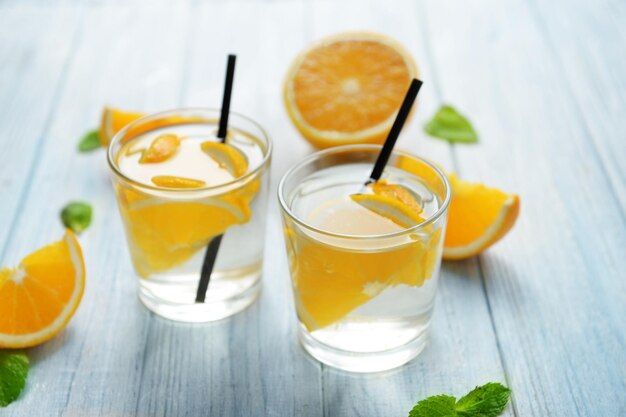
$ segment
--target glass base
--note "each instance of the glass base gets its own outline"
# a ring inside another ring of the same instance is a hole
[[[304,349],[314,358],[323,363],[332,367],[351,372],[362,373],[379,372],[388,370],[402,366],[416,357],[423,351],[428,342],[428,328],[426,328],[413,339],[406,343],[392,349],[380,351],[368,352],[358,352],[342,350],[328,345],[315,338],[301,325],[299,331],[299,340]]]
[[[167,319],[183,322],[198,323],[214,321],[226,318],[243,310],[249,306],[258,298],[261,288],[260,274],[261,266],[259,262],[251,267],[228,272],[215,271],[208,286],[205,303],[195,303],[198,280],[197,275],[170,276],[152,279],[139,279],[139,298],[145,306],[156,314]]]

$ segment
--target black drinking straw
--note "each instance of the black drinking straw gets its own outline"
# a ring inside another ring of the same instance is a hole
[[[411,83],[391,129],[379,154],[375,163],[369,179],[366,181],[365,185],[373,183],[379,180],[388,161],[396,142],[400,132],[405,123],[423,82],[417,79],[413,79]]]
[[[196,303],[204,303],[209,283],[223,236],[223,234],[212,239],[207,248],[202,266],[201,273],[196,296]],[[221,139],[221,143],[225,143],[227,134],[228,120],[231,97],[234,75],[236,59],[235,55],[229,54],[228,58],[225,84],[217,137]]]

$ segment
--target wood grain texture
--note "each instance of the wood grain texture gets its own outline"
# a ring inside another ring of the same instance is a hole
[[[623,254],[626,243],[624,219],[600,160],[594,156],[595,149],[564,76],[565,68],[559,66],[526,2],[471,2],[461,11],[453,1],[426,2],[424,24],[428,26],[429,39],[435,47],[431,49],[444,94],[463,110],[467,111],[481,133],[479,146],[455,147],[460,173],[468,179],[482,180],[521,194],[522,210],[518,225],[510,236],[480,257],[490,306],[510,385],[514,392],[517,415],[619,416],[625,411],[626,353],[624,342],[626,295],[623,273],[626,269]]]
[[[361,1],[155,1],[147,5],[138,1],[71,0],[59,3],[0,1],[0,167],[0,264],[12,264],[33,249],[61,236],[58,210],[70,199],[90,200],[95,210],[94,224],[80,237],[85,253],[89,279],[83,303],[67,329],[53,341],[29,351],[33,364],[25,392],[18,401],[0,412],[0,416],[293,416],[403,416],[422,397],[443,393],[459,396],[480,383],[502,381],[514,390],[514,404],[504,416],[617,416],[626,415],[626,325],[624,185],[624,112],[626,108],[623,44],[624,3],[605,1],[599,3],[471,0],[462,4],[449,0]],[[401,136],[398,147],[423,155],[466,177],[520,193],[523,213],[513,233],[478,259],[444,264],[433,322],[431,344],[420,357],[401,369],[373,375],[353,375],[324,367],[305,354],[295,341],[296,322],[275,192],[277,182],[289,166],[312,151],[289,122],[281,101],[281,82],[291,60],[310,41],[335,31],[364,29],[384,32],[399,39],[415,55],[424,84],[414,117]],[[239,54],[232,107],[265,125],[275,143],[262,294],[259,302],[235,317],[208,325],[182,325],[157,318],[140,305],[103,152],[77,154],[77,139],[97,123],[103,103],[147,112],[180,106],[220,106],[226,53]],[[452,145],[425,136],[421,127],[443,101],[458,106],[477,126],[482,140],[475,146]]]
[[[534,1],[530,2],[531,10],[540,32],[547,41],[546,45],[564,78],[563,83],[570,95],[573,109],[577,111],[581,127],[597,149],[587,157],[597,158],[609,179],[614,197],[619,201],[622,211],[626,217],[626,163],[622,160],[626,154],[626,133],[624,129],[624,109],[626,102],[626,55],[624,48],[626,41],[626,2],[608,0],[591,3],[583,1],[569,2],[546,2]],[[565,15],[561,12],[565,6],[571,11]]]
[[[63,8],[44,10],[20,7],[0,11],[0,63],[0,107],[2,111],[2,139],[0,143],[0,193],[1,198],[0,212],[0,258],[14,263],[20,260],[8,258],[7,248],[20,207],[32,183],[32,173],[41,155],[41,148],[46,139],[47,130],[59,96],[66,81],[66,71],[77,34],[79,19],[79,11]]]

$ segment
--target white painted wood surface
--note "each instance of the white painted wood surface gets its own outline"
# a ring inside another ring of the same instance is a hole
[[[626,155],[626,61],[624,53],[626,7],[623,2],[561,2],[474,0],[329,1],[187,1],[127,2],[84,1],[50,2],[0,0],[0,264],[13,264],[32,249],[60,237],[59,209],[70,199],[85,199],[95,206],[95,222],[81,237],[88,269],[88,283],[83,303],[68,328],[56,339],[28,352],[34,364],[21,400],[0,411],[0,416],[202,416],[403,416],[420,398],[441,393],[461,395],[482,382],[501,381],[513,388],[513,403],[504,416],[626,416],[625,174],[622,160]],[[283,172],[311,150],[291,125],[281,103],[281,81],[292,57],[311,40],[339,30],[373,29],[399,38],[416,57],[424,85],[417,114],[400,139],[399,147],[427,156],[460,175],[521,193],[523,210],[517,227],[506,239],[477,259],[444,265],[431,344],[419,358],[399,370],[373,375],[353,375],[333,370],[310,359],[295,342],[295,316],[276,202],[271,199],[262,297],[252,308],[230,319],[208,325],[182,325],[159,319],[145,310],[136,299],[133,274],[108,177],[104,153],[77,154],[76,143],[81,134],[95,125],[105,103],[131,109],[153,111],[185,105],[219,106],[226,53],[239,54],[233,107],[263,123],[276,143],[271,193]],[[457,105],[476,124],[482,140],[475,146],[450,145],[424,136],[421,126],[443,101]]]

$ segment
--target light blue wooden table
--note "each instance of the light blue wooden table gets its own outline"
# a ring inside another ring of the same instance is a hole
[[[33,363],[26,389],[18,402],[0,410],[0,416],[405,416],[417,400],[440,392],[459,396],[485,381],[502,381],[514,390],[506,416],[615,417],[626,414],[626,1],[475,0],[202,2],[198,1],[53,1],[0,0],[0,264],[13,265],[26,253],[61,236],[59,209],[71,199],[88,200],[95,208],[95,223],[81,237],[89,276],[84,300],[69,327],[51,342],[28,351]],[[262,298],[253,307],[229,320],[194,327],[158,319],[140,305],[103,153],[77,154],[78,137],[97,124],[102,106],[107,103],[123,108],[152,111],[187,105],[219,106],[226,53],[239,54],[233,107],[265,124],[276,144],[272,174],[273,190],[286,168],[311,151],[289,122],[281,103],[280,88],[287,66],[298,51],[317,37],[348,28],[386,32],[402,41],[416,57],[424,83],[418,111],[398,146],[426,156],[465,177],[521,194],[522,210],[517,226],[506,239],[476,259],[444,265],[429,347],[421,356],[399,370],[373,375],[353,375],[336,371],[311,360],[295,342],[295,318],[276,202],[270,206]],[[421,126],[442,102],[452,103],[469,116],[481,134],[479,145],[453,146],[424,136]]]

